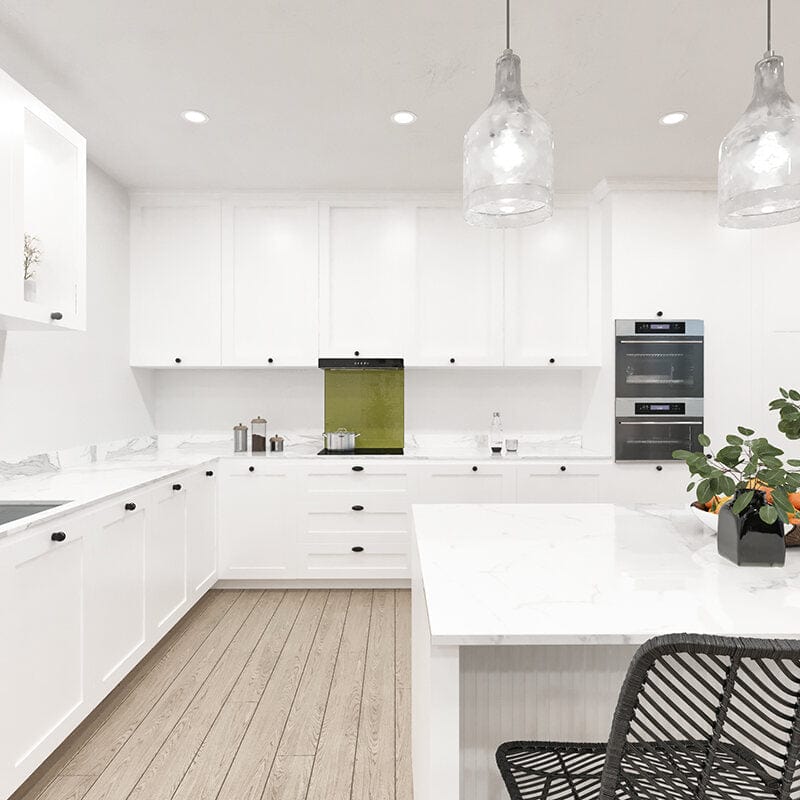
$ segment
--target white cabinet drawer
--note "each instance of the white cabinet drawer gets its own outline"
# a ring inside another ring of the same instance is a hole
[[[307,471],[304,483],[308,494],[335,492],[407,492],[409,487],[409,477],[406,468],[400,465],[344,462],[335,464],[326,464]]]
[[[494,503],[513,502],[515,498],[515,474],[513,466],[499,465],[472,464],[466,463],[425,466],[420,468],[418,500],[414,502],[427,503]]]
[[[603,468],[597,465],[577,464],[541,464],[520,466],[517,473],[517,503],[593,503],[601,501],[601,476]]]
[[[221,476],[243,476],[263,474],[284,474],[290,467],[285,460],[270,457],[270,455],[253,455],[247,458],[238,457],[221,460],[219,467]]]
[[[333,543],[309,545],[302,547],[300,555],[300,569],[305,577],[332,578],[403,578],[409,576],[409,563],[408,544],[401,542],[368,542],[354,537]]]

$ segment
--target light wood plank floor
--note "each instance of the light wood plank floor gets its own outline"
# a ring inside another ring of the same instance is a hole
[[[411,800],[410,729],[410,592],[404,590],[210,591],[10,799],[17,800],[298,800]]]

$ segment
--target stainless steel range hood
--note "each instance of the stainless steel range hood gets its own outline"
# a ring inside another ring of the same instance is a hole
[[[318,361],[319,368],[327,370],[404,370],[404,360],[401,358],[320,358]]]

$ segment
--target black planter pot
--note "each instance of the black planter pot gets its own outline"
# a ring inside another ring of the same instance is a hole
[[[766,503],[765,492],[756,491],[750,505],[738,516],[730,509],[739,493],[729,502],[724,505],[719,512],[717,541],[719,554],[736,564],[742,566],[782,566],[785,562],[785,547],[783,523],[779,520],[769,525],[763,522],[759,515],[759,509]]]

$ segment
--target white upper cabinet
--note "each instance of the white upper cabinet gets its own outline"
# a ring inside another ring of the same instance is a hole
[[[6,190],[0,199],[0,329],[37,329],[56,328],[86,330],[86,143],[84,138],[6,74],[0,71],[0,112],[3,122],[0,138],[0,181]],[[26,237],[32,247],[26,248]]]
[[[503,362],[503,269],[502,264],[503,244],[501,232],[469,226],[465,223],[460,207],[420,206],[416,210],[416,258],[413,276],[412,327],[411,349],[408,355],[407,366],[500,366]]]
[[[411,278],[414,269],[415,249],[415,222],[414,207],[404,204],[369,204],[360,205],[322,204],[320,210],[320,355],[324,357],[405,357],[409,349],[411,310]]]
[[[220,202],[206,197],[178,196],[132,197],[131,206],[131,364],[135,366],[219,366],[221,362],[220,259]]]
[[[589,224],[589,208],[577,207],[557,207],[551,220],[537,225],[506,232],[505,277],[505,364],[511,366],[591,366],[600,364],[598,340],[600,309],[600,276],[590,257]]]
[[[316,202],[272,202],[246,197],[227,201],[223,208],[223,364],[249,366],[317,366],[318,350],[318,214]]]

